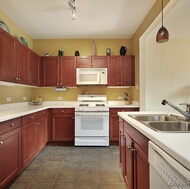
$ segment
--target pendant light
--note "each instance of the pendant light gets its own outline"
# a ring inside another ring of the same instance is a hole
[[[168,41],[169,39],[169,33],[167,29],[163,26],[163,0],[162,1],[162,25],[160,29],[158,31],[156,37],[156,42],[159,43],[163,43]]]

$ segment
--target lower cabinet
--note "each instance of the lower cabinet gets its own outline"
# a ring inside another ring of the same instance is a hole
[[[0,189],[2,189],[18,174],[21,169],[21,118],[17,118],[12,120],[1,123],[0,124],[1,129],[0,132]],[[6,131],[5,133],[3,132]]]
[[[46,111],[41,111],[39,112],[25,116],[22,119],[23,123],[25,123],[22,128],[22,165],[23,167],[27,165],[41,150],[45,145],[47,142],[47,120]]]
[[[109,120],[110,128],[109,137],[110,135],[110,142],[119,142],[119,123],[118,125],[119,119],[118,112],[129,111],[139,111],[139,108],[110,108],[109,110],[110,116]]]
[[[119,123],[119,127],[120,139],[119,144],[120,142],[120,165],[128,187],[128,189],[149,189],[149,174],[148,153],[148,143],[149,139],[147,138],[129,124],[120,118]]]
[[[54,108],[56,109],[52,109],[52,113],[53,131],[52,139],[53,141],[68,142],[74,142],[74,109],[72,108]]]

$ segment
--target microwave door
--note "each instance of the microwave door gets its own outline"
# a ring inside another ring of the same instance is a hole
[[[93,84],[98,84],[99,82],[99,74],[96,72],[80,72],[78,76],[78,84],[90,84],[88,85]]]

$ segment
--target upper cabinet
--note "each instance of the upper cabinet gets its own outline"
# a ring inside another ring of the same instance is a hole
[[[15,78],[17,83],[25,84],[29,84],[29,79],[28,75],[29,71],[29,49],[18,41],[16,41],[16,73]]]
[[[2,81],[15,82],[16,69],[15,60],[15,38],[13,37],[5,31],[0,28],[0,64],[0,80]]]
[[[29,74],[30,72],[29,77],[30,77],[29,80],[29,84],[35,86],[39,86],[40,84],[40,56],[33,52],[34,51],[29,50],[29,72],[30,70]]]
[[[29,49],[22,44],[8,33],[0,29],[0,50],[1,48],[0,55],[0,80],[3,81],[19,83],[24,84],[29,84],[28,71],[28,67],[29,55],[28,51]]]
[[[108,86],[134,86],[135,84],[135,67],[134,56],[108,56]]]
[[[59,87],[66,86],[76,86],[76,64],[75,57],[73,56],[66,56],[62,57],[44,57],[42,58],[43,68],[43,86],[55,86]]]
[[[80,68],[92,68],[90,67],[97,68],[106,68],[107,66],[107,57],[105,56],[91,56],[93,57],[89,56],[78,56],[77,59],[77,67]]]

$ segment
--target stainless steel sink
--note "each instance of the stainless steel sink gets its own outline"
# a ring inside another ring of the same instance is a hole
[[[190,132],[190,122],[186,121],[185,120],[183,117],[179,117],[171,114],[145,114],[137,115],[132,114],[134,115],[128,115],[131,117],[142,123],[152,129],[158,132]]]
[[[138,121],[144,122],[145,121],[179,121],[179,119],[184,119],[182,118],[174,115],[168,114],[143,114],[145,115],[141,114],[143,115],[128,115],[131,117],[137,120]]]
[[[148,122],[144,122],[144,124],[156,131],[165,132],[190,132],[190,122],[182,121],[146,121]]]

